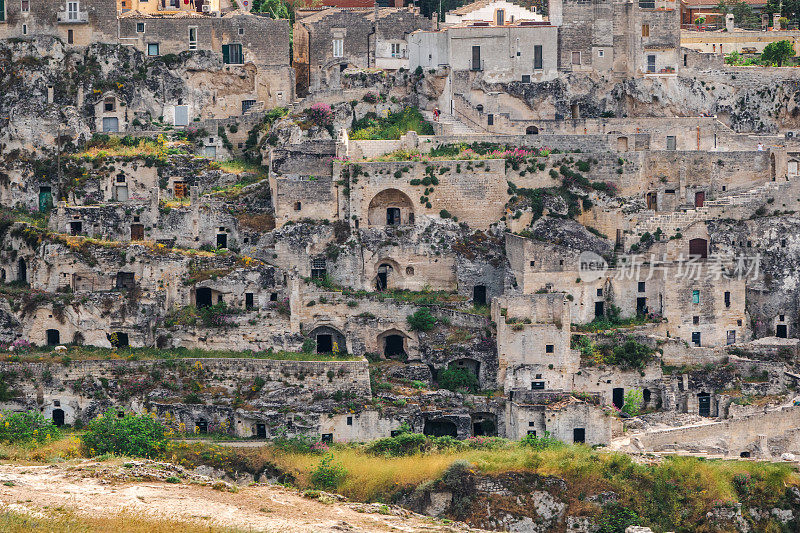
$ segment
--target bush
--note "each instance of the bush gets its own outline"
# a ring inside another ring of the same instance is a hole
[[[319,464],[311,472],[310,478],[315,488],[322,489],[335,489],[343,482],[347,475],[347,471],[341,464],[333,463],[333,453],[323,457]]]
[[[634,416],[638,415],[640,413],[643,403],[643,394],[641,390],[635,389],[630,389],[625,393],[624,400],[624,404],[621,411],[629,415]]]
[[[452,391],[462,390],[475,391],[478,389],[478,381],[475,375],[466,369],[460,368],[451,368],[441,372],[438,377],[438,384],[443,388]]]
[[[315,103],[306,111],[306,115],[311,122],[320,127],[326,127],[333,124],[333,112],[330,105],[325,103]]]
[[[414,314],[407,317],[407,321],[412,330],[426,332],[432,330],[435,326],[437,321],[435,317],[431,314],[429,309],[424,307],[417,310]]]
[[[551,437],[549,432],[545,431],[544,436],[538,437],[533,434],[526,435],[521,441],[521,445],[524,446],[529,447],[535,450],[543,450],[553,448],[557,448],[565,446],[565,444],[558,440]]]
[[[160,456],[165,451],[168,441],[165,426],[157,419],[150,416],[129,414],[119,417],[120,410],[110,409],[105,414],[100,416],[89,423],[88,430],[81,438],[84,450],[88,455],[93,456],[109,453],[139,457],[147,457],[152,458]]]
[[[0,441],[17,444],[43,443],[50,439],[54,439],[59,437],[60,433],[58,429],[51,421],[46,419],[42,414],[34,411],[30,411],[21,413],[14,413],[6,411],[0,413]]]
[[[379,439],[367,445],[366,451],[373,454],[394,457],[410,455],[420,452],[425,448],[428,438],[424,434],[405,432],[393,437]]]

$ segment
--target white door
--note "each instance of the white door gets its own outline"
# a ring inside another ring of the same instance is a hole
[[[788,161],[788,172],[787,172],[789,176],[797,176],[798,174],[798,162],[796,161]]]
[[[128,200],[129,197],[128,192],[128,187],[126,186],[117,186],[116,189],[116,200],[120,202],[124,202]]]
[[[204,156],[210,159],[215,159],[216,157],[216,146],[205,146],[204,149]]]

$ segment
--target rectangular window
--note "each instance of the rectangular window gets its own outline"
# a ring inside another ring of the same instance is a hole
[[[647,58],[647,72],[650,73],[655,73],[656,71],[656,56],[654,55],[648,55]]]
[[[731,304],[731,296],[729,291],[726,291],[724,294],[724,303],[726,308],[729,308]]]
[[[693,324],[695,325],[699,325],[699,316],[693,316]]]
[[[72,29],[68,30],[68,34],[67,38],[68,44],[73,44],[74,42],[74,33]],[[1,3],[3,1],[1,0],[0,0]]]
[[[144,33],[145,31],[145,23],[141,22],[138,22],[136,25],[136,32],[139,33]]]
[[[396,58],[402,57],[401,47],[401,43],[391,43],[391,57]]]
[[[531,78],[530,75],[522,75],[521,79],[522,83],[529,83],[531,82]]]
[[[246,309],[250,310],[254,308],[254,294],[252,293],[245,293],[245,305]]]
[[[555,345],[550,344],[546,345],[546,353],[554,353],[554,346]]]
[[[0,21],[5,21],[5,2],[4,0],[0,0]]]
[[[197,50],[197,27],[189,27],[188,30],[189,50]]]
[[[71,1],[67,3],[68,21],[78,21],[79,2]]]
[[[326,258],[318,258],[312,260],[311,265],[311,277],[316,279],[320,279],[324,278],[327,274],[326,265]]]
[[[572,65],[580,65],[581,63],[581,52],[572,52]]]
[[[256,101],[254,100],[242,100],[242,114],[245,114],[249,109],[255,105]]]
[[[698,290],[693,290],[692,293],[692,303],[695,304],[699,304],[700,302],[700,291]]]
[[[672,151],[676,150],[676,137],[674,136],[667,136],[666,139],[666,149]]]
[[[726,344],[729,345],[736,344],[736,331],[734,330],[729,330],[728,332],[727,330]]]
[[[24,12],[29,12],[29,0],[21,0],[21,11]]]
[[[339,58],[343,56],[343,39],[339,38],[340,39],[333,39],[333,57]]]
[[[598,49],[598,57],[604,57],[604,50],[600,49],[599,51]]]
[[[487,117],[487,125],[492,126],[494,123],[494,118],[493,114],[488,114]]]
[[[638,282],[638,292],[645,292],[645,290],[646,282]]]
[[[539,70],[543,69],[543,49],[542,45],[534,45],[534,70]]]
[[[535,381],[531,383],[531,390],[544,390],[545,388],[545,382],[543,381]]]
[[[223,63],[236,65],[243,64],[242,44],[228,44],[226,45],[222,45]]]
[[[695,346],[700,347],[701,345],[701,333],[699,332],[692,332],[691,338],[692,342]]]
[[[505,23],[505,13],[503,9],[498,9],[496,13],[496,24],[499,26],[503,26]]]
[[[643,24],[642,27],[642,37],[649,37],[650,33],[650,28],[649,24]]]
[[[159,44],[157,43],[149,43],[148,46],[148,56],[158,56],[159,54]]]
[[[27,24],[23,24],[22,27],[22,31],[23,35],[27,35],[28,31],[27,30]]]

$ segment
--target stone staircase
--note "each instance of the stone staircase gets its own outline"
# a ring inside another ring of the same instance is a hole
[[[424,118],[432,124],[433,124],[435,134],[438,135],[448,134],[459,135],[476,134],[474,130],[450,113],[441,113],[437,122],[434,119],[432,111],[423,110],[421,112]]]
[[[646,232],[653,234],[659,227],[664,234],[669,235],[675,234],[678,230],[683,230],[696,221],[706,220],[712,217],[711,211],[716,212],[730,206],[745,206],[757,203],[765,203],[769,197],[773,197],[789,188],[791,184],[786,181],[771,181],[746,191],[738,192],[712,200],[705,201],[703,207],[690,208],[680,211],[662,213],[646,212],[650,214],[639,221],[634,228],[634,234],[641,235]]]

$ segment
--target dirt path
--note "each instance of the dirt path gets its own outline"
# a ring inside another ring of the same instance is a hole
[[[78,514],[96,515],[103,514],[113,515],[125,511],[157,517],[201,522],[256,531],[281,532],[426,532],[473,531],[460,524],[445,524],[398,508],[342,502],[326,503],[302,497],[297,491],[273,485],[260,485],[241,488],[238,493],[223,492],[198,484],[154,482],[119,482],[108,479],[99,472],[108,471],[108,466],[86,462],[75,465],[25,466],[0,464],[0,506],[16,511],[36,513],[45,508],[64,507]]]

